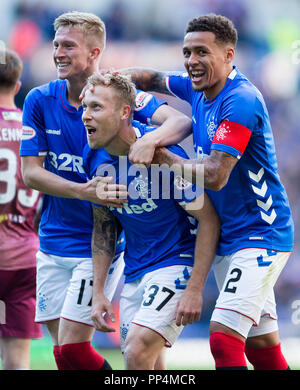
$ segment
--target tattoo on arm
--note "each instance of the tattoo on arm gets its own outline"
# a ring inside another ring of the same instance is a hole
[[[99,207],[93,206],[94,226],[93,230],[92,245],[92,250],[93,254],[105,254],[110,256],[114,256],[117,236],[117,227],[116,220],[114,216],[107,207]]]
[[[227,153],[222,151],[212,150],[210,156],[204,157],[202,161],[204,165],[204,184],[205,188],[210,188],[211,184],[217,180],[218,184],[223,184],[227,183],[227,182],[232,170],[236,164],[238,160],[233,156]]]
[[[166,73],[157,71],[150,69],[143,69],[133,68],[128,70],[133,82],[134,82],[139,89],[146,91],[152,91],[160,93],[167,94],[171,95],[166,86],[166,82],[165,81],[166,77]]]
[[[154,155],[153,163],[158,164],[166,164],[176,173],[180,175],[189,181],[197,185],[201,183],[199,175],[204,175],[204,187],[213,190],[220,190],[227,182],[232,170],[238,161],[238,159],[231,155],[225,152],[215,150],[211,150],[211,154],[200,159],[183,159],[165,148],[157,148]],[[199,169],[202,164],[204,165],[204,170]],[[198,177],[198,183],[197,180],[197,175]]]

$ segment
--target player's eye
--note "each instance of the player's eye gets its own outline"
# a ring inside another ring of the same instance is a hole
[[[188,58],[190,55],[191,54],[190,51],[185,50],[184,52],[183,50],[183,54],[184,58]]]

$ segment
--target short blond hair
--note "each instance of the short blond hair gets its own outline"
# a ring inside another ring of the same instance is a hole
[[[85,12],[71,11],[62,14],[55,19],[54,24],[54,30],[57,31],[60,27],[64,27],[68,26],[73,27],[77,27],[81,29],[85,37],[86,38],[90,38],[91,35],[97,39],[97,42],[102,52],[105,48],[106,42],[106,28],[104,23],[99,17],[94,14]]]
[[[130,121],[132,120],[136,104],[136,91],[135,84],[131,80],[131,76],[113,72],[108,72],[101,76],[100,77],[98,73],[94,73],[88,78],[87,83],[95,86],[100,85],[110,87],[114,89],[121,102],[129,105],[131,110]]]

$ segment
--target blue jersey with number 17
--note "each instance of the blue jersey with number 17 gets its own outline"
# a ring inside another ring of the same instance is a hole
[[[212,99],[206,99],[204,93],[194,91],[190,80],[187,74],[177,75],[170,75],[167,79],[167,86],[172,93],[178,97],[189,102],[192,106],[193,132],[194,146],[198,157],[210,154],[212,150],[222,151],[236,157],[238,161],[231,173],[227,184],[219,191],[206,190],[221,220],[221,235],[218,250],[218,255],[227,255],[244,248],[253,247],[263,248],[280,251],[291,251],[293,244],[293,223],[287,195],[278,174],[274,142],[267,109],[262,95],[252,83],[234,67],[227,80],[226,84],[216,97]]]
[[[44,85],[33,89],[27,96],[25,100],[23,114],[23,131],[20,152],[20,156],[45,156],[44,165],[45,169],[65,179],[80,183],[85,183],[87,178],[83,168],[83,150],[87,142],[86,133],[82,120],[82,106],[77,109],[69,104],[67,98],[67,85],[65,80],[56,80]],[[82,258],[91,257],[91,238],[93,223],[92,211],[90,202],[47,195],[43,196],[42,214],[39,230],[40,250],[47,253],[65,257],[73,257]],[[137,92],[135,118],[148,123],[156,109],[165,102],[158,99],[142,91]],[[124,241],[121,237],[117,250],[119,252],[124,250]]]

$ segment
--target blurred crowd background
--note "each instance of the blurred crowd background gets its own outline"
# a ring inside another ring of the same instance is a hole
[[[29,0],[1,0],[0,5],[0,42],[19,53],[24,63],[24,69],[22,77],[22,88],[17,97],[17,104],[21,109],[25,97],[29,90],[36,86],[57,78],[52,58],[53,20],[64,11],[77,10],[95,13],[103,19],[107,28],[107,47],[102,59],[102,67],[118,68],[132,66],[148,66],[163,70],[183,70],[182,41],[187,22],[192,18],[201,14],[213,12],[227,16],[234,22],[239,34],[235,64],[263,92],[270,115],[276,145],[280,176],[286,188],[292,209],[295,225],[295,245],[293,253],[276,286],[276,293],[280,323],[280,332],[282,336],[300,336],[300,324],[292,320],[293,314],[293,302],[300,300],[300,124],[300,0],[294,0],[98,0],[53,0],[49,1]],[[206,337],[209,319],[217,294],[214,278],[211,273],[206,286],[204,311],[200,323],[185,328],[182,337]],[[174,98],[168,98],[168,103],[190,115],[190,106]],[[184,144],[192,155],[191,140],[189,138]],[[117,336],[109,342],[117,343]]]

